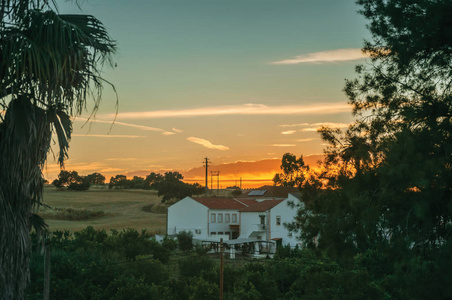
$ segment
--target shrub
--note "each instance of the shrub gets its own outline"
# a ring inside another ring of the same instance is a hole
[[[177,236],[179,250],[185,251],[189,251],[193,248],[193,244],[192,240],[193,238],[193,234],[189,231],[181,231],[183,232],[179,232]]]

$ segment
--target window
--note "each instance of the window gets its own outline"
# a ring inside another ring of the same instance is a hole
[[[230,214],[225,214],[225,221],[226,223],[230,223]]]
[[[218,223],[222,223],[223,221],[223,214],[218,214]]]
[[[237,223],[237,214],[232,214],[232,223]]]
[[[211,216],[211,223],[215,223],[216,221],[216,214],[212,213]]]
[[[216,235],[216,232],[212,232],[209,234],[213,235]]]
[[[276,225],[280,226],[281,224],[281,216],[276,216]]]
[[[223,232],[218,232],[218,235],[223,235]]]

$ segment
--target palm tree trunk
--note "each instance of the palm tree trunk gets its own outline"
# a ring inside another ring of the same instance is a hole
[[[34,205],[41,203],[43,183],[41,168],[46,157],[47,150],[50,144],[50,126],[46,119],[45,111],[37,107],[24,97],[12,101],[6,112],[4,122],[0,124],[0,256],[0,299],[23,299],[25,290],[30,278],[29,271],[29,256],[31,244],[29,234],[30,229],[29,220]]]

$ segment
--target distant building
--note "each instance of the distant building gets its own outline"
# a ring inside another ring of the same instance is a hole
[[[299,194],[300,192],[299,188],[295,187],[275,186],[265,185],[258,188],[249,191],[245,193],[241,196],[242,198],[265,199],[286,199],[289,194]]]
[[[292,246],[299,244],[295,237],[291,235],[285,227],[283,223],[288,223],[293,221],[296,214],[296,208],[293,208],[288,205],[289,201],[297,203],[300,199],[292,194],[288,194],[285,198],[265,199],[259,196],[254,199],[249,195],[245,198],[208,198],[186,197],[168,208],[167,233],[171,235],[177,234],[182,231],[188,231],[192,232],[194,238],[200,240],[219,240],[221,236],[224,240],[245,239],[250,239],[270,242],[275,241],[284,245],[290,244]]]

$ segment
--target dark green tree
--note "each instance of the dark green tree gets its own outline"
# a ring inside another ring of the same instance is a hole
[[[299,187],[304,181],[306,177],[306,173],[310,168],[304,163],[302,154],[298,159],[294,154],[290,153],[285,153],[282,158],[280,167],[283,173],[276,173],[273,179],[274,185],[281,186]]]
[[[163,180],[163,176],[162,175],[158,173],[152,172],[145,178],[145,185],[146,189],[157,189],[156,186],[157,184]]]
[[[183,175],[178,172],[166,172],[163,176],[154,181],[154,185],[158,192],[158,196],[162,196],[162,202],[174,199],[179,200],[187,196],[190,196],[200,194],[203,192],[203,188],[198,184],[187,184],[182,181]]]
[[[105,176],[104,176],[101,174],[96,172],[91,174],[90,174],[86,176],[90,184],[97,185],[104,185],[105,183]]]
[[[370,56],[370,65],[356,67],[358,78],[347,81],[344,89],[353,108],[357,120],[345,133],[327,128],[320,129],[321,137],[330,144],[326,149],[325,172],[320,180],[327,185],[322,191],[310,182],[303,186],[304,206],[300,208],[296,221],[291,229],[299,229],[300,237],[309,245],[325,251],[334,257],[351,259],[358,254],[364,255],[370,251],[383,255],[370,271],[376,276],[387,276],[386,287],[394,297],[421,297],[409,287],[417,286],[418,290],[435,291],[429,297],[447,298],[452,296],[452,292],[445,287],[452,276],[444,276],[441,266],[450,264],[443,255],[452,243],[452,108],[452,0],[424,1],[395,0],[358,0],[362,8],[361,13],[370,21],[369,28],[372,34],[372,40],[366,42],[363,51]],[[423,280],[417,275],[422,267],[432,280]],[[399,267],[406,273],[400,272]]]
[[[109,185],[109,189],[112,189],[113,187],[118,188],[124,189],[129,187],[129,181],[125,175],[121,175],[119,174],[114,177],[111,177],[110,180]]]
[[[57,158],[61,165],[66,157],[72,130],[70,116],[81,114],[92,95],[95,109],[99,106],[104,81],[101,75],[101,66],[115,50],[115,43],[111,40],[101,22],[91,15],[59,15],[53,5],[55,1],[1,0],[0,6],[0,105],[5,112],[0,121],[0,212],[0,252],[3,258],[0,262],[0,299],[20,299],[24,297],[24,289],[29,281],[28,261],[30,248],[29,231],[29,221],[33,207],[39,206],[42,198],[43,181],[41,172],[47,157],[53,132],[55,133],[60,152]]]

